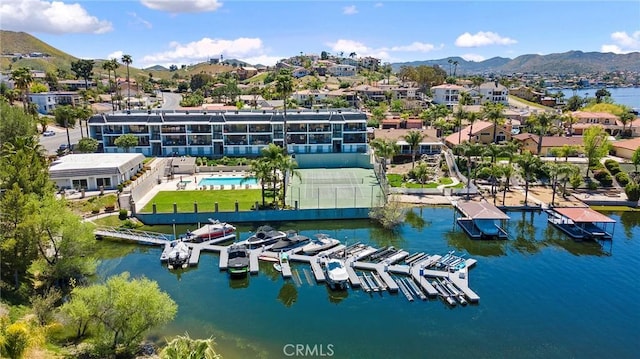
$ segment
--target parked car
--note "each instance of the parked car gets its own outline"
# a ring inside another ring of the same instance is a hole
[[[56,133],[55,132],[51,130],[47,130],[42,133],[44,137],[54,136]]]

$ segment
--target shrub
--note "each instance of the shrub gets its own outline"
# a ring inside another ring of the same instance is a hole
[[[131,181],[133,181],[137,180],[138,176],[137,173],[135,176],[134,174],[131,178]]]
[[[127,219],[128,215],[128,211],[125,209],[121,209],[120,208],[118,217],[120,220],[124,220]]]
[[[626,186],[630,181],[630,179],[627,173],[623,172],[619,172],[615,174],[616,181],[622,186]]]
[[[578,188],[582,183],[583,180],[581,175],[580,174],[576,174],[572,176],[571,177],[569,180],[571,186],[574,190]]]
[[[596,190],[598,187],[598,183],[597,183],[593,181],[592,181],[588,183],[588,189],[591,190]]]
[[[625,193],[627,196],[628,200],[636,202],[640,199],[640,185],[634,182],[629,182],[625,187]]]
[[[613,182],[613,178],[607,173],[605,177],[604,175],[601,179],[597,180],[601,183],[600,184],[607,187],[612,186]]]
[[[604,164],[607,169],[611,169],[609,168],[616,166],[620,167],[619,166],[618,162],[612,159],[608,159],[606,160],[605,160]]]

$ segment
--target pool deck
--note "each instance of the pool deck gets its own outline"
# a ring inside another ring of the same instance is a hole
[[[200,190],[202,186],[198,186],[199,181],[205,178],[214,177],[221,177],[225,178],[232,177],[244,178],[245,174],[244,172],[226,172],[222,173],[212,172],[210,173],[198,173],[194,175],[176,175],[173,180],[162,180],[162,183],[154,186],[136,203],[136,209],[143,209],[159,192],[164,191]],[[260,189],[259,184],[252,185],[248,184],[244,184],[239,186],[233,186],[237,189],[243,188],[254,189]],[[232,186],[228,185],[222,186],[217,185],[215,186],[206,186],[207,190],[216,189],[232,189]],[[184,188],[178,189],[178,187],[181,182],[186,184]]]

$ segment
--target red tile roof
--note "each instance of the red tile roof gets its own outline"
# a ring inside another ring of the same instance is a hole
[[[640,137],[635,138],[626,140],[623,140],[612,142],[612,146],[614,147],[632,150],[636,151],[635,150],[639,148],[640,148]]]

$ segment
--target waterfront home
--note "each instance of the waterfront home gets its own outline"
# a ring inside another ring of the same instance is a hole
[[[49,169],[49,173],[50,177],[58,188],[65,189],[74,189],[97,190],[101,188],[106,189],[114,189],[120,184],[128,180],[140,170],[143,166],[144,155],[132,153],[109,154],[94,153],[90,154],[70,154],[59,158],[52,162]]]
[[[540,138],[538,134],[523,133],[513,136],[514,141],[518,143],[524,151],[528,151],[534,154],[542,156],[553,156],[554,149],[560,148],[566,145],[570,146],[583,147],[583,140],[582,136],[572,136],[568,137],[554,136],[542,136],[542,144],[540,153],[538,153],[538,146]]]
[[[571,116],[576,119],[576,123],[571,126],[573,130],[573,134],[582,135],[586,129],[594,125],[601,125],[610,135],[618,135],[622,130],[622,124],[616,115],[604,112],[597,112],[575,111],[571,112]]]
[[[461,134],[459,132],[455,132],[445,138],[445,144],[450,147],[453,147],[459,144],[459,138],[461,142],[469,141],[473,143],[477,143],[486,144],[493,143],[494,139],[494,125],[492,122],[484,121],[476,121],[472,126],[470,125],[462,129]],[[504,125],[500,125],[498,124],[496,128],[497,136],[496,138],[498,143],[512,140],[511,139],[511,131]]]
[[[399,146],[399,150],[396,156],[410,156],[412,153],[411,148],[404,138],[411,130],[407,129],[375,129],[374,132],[373,137],[377,139],[390,140],[395,142]],[[422,155],[433,155],[438,154],[441,152],[443,145],[442,141],[436,137],[436,131],[432,129],[421,129],[412,131],[419,131],[424,136],[419,145],[417,151],[418,158]]]
[[[286,120],[287,149],[289,153],[303,154],[312,153],[367,153],[367,116],[363,112],[339,110],[327,111],[289,110],[285,119],[283,111],[205,111],[196,109],[181,111],[128,111],[111,114],[100,114],[92,116],[88,122],[90,136],[99,141],[99,150],[109,153],[122,152],[115,144],[115,140],[123,134],[132,134],[138,138],[138,145],[132,148],[132,152],[142,153],[146,156],[173,156],[180,155],[218,157],[225,156],[257,156],[270,142],[284,147],[285,125]]]
[[[612,150],[616,156],[621,157],[627,159],[631,159],[634,153],[640,146],[640,136],[635,138],[626,140],[615,141],[611,143]]]

